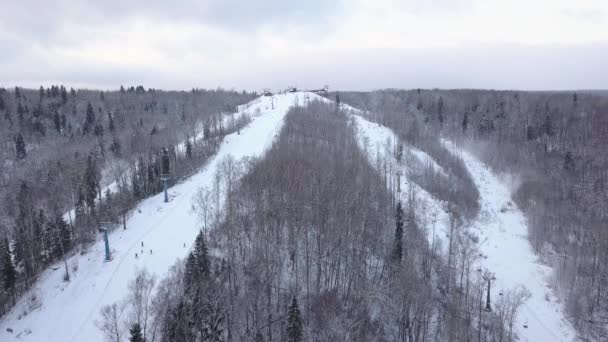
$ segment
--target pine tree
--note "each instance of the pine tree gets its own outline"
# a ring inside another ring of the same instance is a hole
[[[36,216],[34,213],[33,226],[32,249],[35,265],[38,265],[43,262],[45,255],[47,255],[46,250],[48,245],[45,242],[46,221],[46,217],[43,210],[41,208]]]
[[[396,157],[397,161],[401,162],[403,155],[403,146],[400,142],[397,146]]]
[[[130,334],[129,341],[132,342],[145,342],[144,338],[143,337],[141,328],[139,324],[140,323],[136,323],[131,326],[130,330]]]
[[[303,335],[303,328],[301,316],[296,297],[294,296],[288,312],[287,321],[286,333],[288,342],[298,342],[302,341]]]
[[[25,158],[27,156],[26,145],[23,137],[21,133],[20,132],[16,134],[15,141],[15,147],[17,160],[21,160]]]
[[[55,110],[53,118],[54,126],[57,132],[57,133],[61,133],[61,118],[58,112],[56,111]]]
[[[340,110],[341,106],[340,97],[338,92],[336,92],[335,100],[336,106],[336,112]]]
[[[33,213],[32,200],[32,195],[26,182],[24,181],[21,185],[16,199],[17,203],[18,213],[16,221],[15,248],[15,261],[17,264],[22,263],[27,280],[32,274],[33,267],[32,252],[32,242],[31,225],[32,221],[31,217]]]
[[[164,148],[162,154],[162,169],[161,173],[165,174],[169,174],[170,172],[170,159],[168,151],[166,148]]]
[[[62,85],[61,84],[60,91],[62,104],[65,105],[68,101],[68,96],[66,88]]]
[[[77,193],[77,200],[75,204],[75,218],[76,226],[81,227],[85,225],[87,221],[86,212],[86,204],[84,192],[82,186],[79,186]],[[83,239],[83,236],[79,236],[79,238]]]
[[[397,205],[396,212],[396,225],[393,246],[392,254],[392,258],[395,263],[400,263],[402,259],[403,255],[403,211],[402,206],[400,200]]]
[[[93,129],[95,122],[95,114],[92,106],[90,102],[87,105],[85,121],[82,129],[83,135],[88,134]]]
[[[443,125],[444,118],[443,115],[443,108],[444,106],[443,99],[440,95],[438,102],[437,107],[438,120],[441,126],[442,125]]]
[[[87,159],[87,164],[84,177],[84,186],[85,192],[84,192],[86,203],[90,210],[92,215],[94,215],[95,207],[95,201],[100,184],[99,185],[100,180],[99,171],[95,160],[92,155],[89,155]]]
[[[264,342],[264,337],[261,331],[259,329],[254,336],[254,342]]]
[[[108,114],[108,122],[109,120],[108,128],[110,132],[114,132],[115,130],[115,126],[113,118],[113,116],[109,111]]]
[[[11,256],[10,245],[8,239],[9,238],[5,238],[2,248],[0,250],[0,261],[2,264],[2,279],[3,289],[7,292],[13,293],[13,300],[14,298],[14,291],[16,280],[17,275]]]
[[[186,260],[184,275],[184,282],[186,293],[191,293],[194,286],[196,284],[199,282],[199,277],[196,258],[193,252],[190,252]]]
[[[10,128],[11,127],[12,129],[13,124],[13,120],[11,112],[7,109],[4,114],[4,117],[7,122],[8,122]]]
[[[192,253],[193,253],[196,260],[197,271],[200,275],[205,277],[210,274],[210,264],[208,255],[208,251],[204,235],[202,231],[200,231],[195,240],[194,248]]]
[[[192,144],[189,138],[187,138],[186,145],[186,156],[188,159],[192,159]]]
[[[72,245],[72,240],[71,231],[70,227],[61,214],[58,214],[55,219],[54,223],[52,227],[53,251],[54,257],[59,258],[69,250],[71,249]]]

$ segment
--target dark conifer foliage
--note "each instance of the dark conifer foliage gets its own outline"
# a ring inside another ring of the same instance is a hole
[[[131,342],[145,342],[144,338],[143,338],[141,326],[137,323],[136,323],[134,324],[133,324],[129,331],[130,335],[129,340]]]
[[[300,311],[296,297],[293,297],[292,302],[288,309],[287,316],[286,333],[288,342],[299,342],[303,340],[303,327],[301,315]]]
[[[400,201],[399,201],[396,208],[395,215],[395,225],[396,223],[394,240],[393,244],[392,257],[395,263],[399,264],[403,257],[403,235],[404,231],[403,230],[404,226],[403,221],[403,211],[402,206]]]
[[[18,160],[22,160],[23,159],[27,156],[26,145],[22,134],[20,132],[16,134],[15,141],[15,146],[16,156]]]

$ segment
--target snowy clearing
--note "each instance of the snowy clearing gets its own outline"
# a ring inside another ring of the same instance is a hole
[[[260,112],[250,124],[241,130],[241,134],[234,133],[225,138],[216,156],[198,173],[169,189],[170,203],[164,203],[162,193],[145,200],[138,205],[127,222],[127,230],[117,229],[109,235],[113,261],[104,262],[104,245],[101,239],[88,249],[88,254],[74,256],[68,260],[71,274],[71,282],[63,282],[63,268],[54,266],[41,274],[35,286],[19,300],[17,304],[0,322],[0,340],[51,341],[102,341],[103,337],[96,325],[101,307],[120,300],[125,296],[129,282],[137,269],[144,267],[161,278],[176,261],[186,255],[199,230],[197,218],[192,209],[191,199],[200,187],[211,188],[217,166],[226,156],[231,155],[236,159],[259,156],[267,150],[282,127],[283,119],[289,108],[297,103],[304,104],[305,93],[292,93],[257,99],[247,108],[247,112]],[[12,334],[6,329],[12,329]]]
[[[482,266],[495,274],[496,279],[493,285],[492,297],[493,303],[497,302],[501,292],[523,286],[530,292],[531,296],[519,310],[515,328],[521,341],[573,341],[576,337],[574,328],[565,318],[562,305],[549,289],[547,278],[551,276],[552,269],[540,263],[528,240],[528,229],[525,216],[512,199],[510,189],[493,174],[491,170],[473,155],[444,140],[444,144],[450,151],[463,159],[480,193],[480,213],[470,227],[480,238],[479,250],[484,256],[481,261]]]

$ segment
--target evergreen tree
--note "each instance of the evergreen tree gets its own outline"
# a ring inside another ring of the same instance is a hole
[[[62,103],[64,106],[68,101],[68,96],[66,88],[62,85],[61,84],[60,91]]]
[[[194,285],[198,283],[199,279],[198,269],[197,264],[196,258],[193,252],[190,252],[186,260],[184,274],[184,280],[185,290],[187,293],[191,293]]]
[[[468,127],[469,119],[469,115],[468,111],[465,111],[463,116],[462,127],[462,132],[465,133],[466,133]]]
[[[21,160],[25,158],[27,156],[26,145],[22,134],[20,132],[16,134],[15,141],[15,147],[17,160]]]
[[[72,240],[71,231],[70,227],[61,214],[58,214],[55,219],[54,228],[55,232],[53,234],[58,236],[58,240],[57,238],[54,239],[55,243],[55,256],[59,257],[65,253],[72,248]]]
[[[140,323],[136,323],[131,326],[130,330],[130,334],[129,341],[132,342],[145,342],[145,341],[142,334],[142,330],[139,324]]]
[[[16,280],[17,274],[11,257],[10,246],[8,239],[9,238],[5,238],[2,248],[0,250],[0,261],[2,264],[2,279],[3,289],[7,292],[13,293],[13,299],[14,297],[14,291]]]
[[[79,186],[77,193],[77,200],[75,204],[75,217],[76,225],[82,227],[86,222],[86,206],[85,195],[82,186]]]
[[[399,263],[401,262],[403,255],[403,211],[402,206],[400,200],[397,205],[396,212],[396,224],[395,233],[392,252],[392,258],[394,262]]]
[[[196,262],[197,273],[205,277],[210,274],[210,264],[208,255],[208,251],[204,235],[202,231],[200,231],[195,240],[194,248],[192,252],[195,258]]]
[[[169,174],[170,172],[170,158],[169,154],[168,149],[164,148],[162,154],[162,166],[161,173],[165,174]]]
[[[545,132],[549,137],[553,136],[555,132],[554,131],[552,120],[551,121],[551,117],[548,113],[545,118],[544,127]]]
[[[84,192],[86,203],[90,210],[92,215],[94,215],[95,205],[95,201],[99,187],[100,178],[99,171],[94,157],[90,154],[87,159],[87,164],[84,177],[84,186],[85,192]]]
[[[32,246],[33,244],[32,252],[35,263],[36,266],[43,262],[43,260],[46,254],[46,250],[48,245],[45,243],[46,217],[43,210],[41,208],[36,216],[34,213],[33,222],[33,229]],[[38,269],[38,267],[35,268]]]
[[[53,118],[54,126],[57,132],[57,133],[61,133],[61,118],[58,112],[56,111],[55,110]]]
[[[87,105],[85,121],[82,129],[83,135],[88,134],[93,129],[95,122],[95,116],[93,108],[90,102]]]
[[[339,111],[341,107],[340,98],[339,94],[340,93],[336,92],[335,100],[336,106],[336,111]]]
[[[301,316],[296,297],[294,296],[291,304],[288,310],[287,321],[286,333],[288,342],[298,342],[302,341],[303,335],[303,328]]]
[[[188,159],[192,159],[192,144],[189,138],[187,138],[186,145],[186,156]]]
[[[401,162],[403,155],[403,146],[400,142],[397,146],[396,157],[397,161]]]
[[[32,196],[26,182],[22,182],[16,199],[17,203],[18,212],[17,214],[15,234],[15,260],[17,264],[22,263],[27,278],[32,275],[33,260],[32,259],[32,242],[31,227],[33,210],[32,205]]]
[[[254,342],[264,342],[264,337],[261,331],[259,329],[254,336]]]
[[[437,107],[438,120],[441,126],[442,125],[443,125],[444,118],[443,115],[443,108],[444,106],[443,99],[440,95],[438,102]]]
[[[100,124],[96,124],[94,128],[93,132],[95,136],[103,136],[104,130],[102,125]]]
[[[108,114],[108,122],[109,120],[108,128],[110,132],[114,132],[115,131],[115,127],[114,123],[113,116],[109,111]]]
[[[9,127],[12,127],[13,123],[13,120],[11,112],[7,109],[4,114],[4,116],[5,120],[9,123]]]
[[[24,113],[25,115],[25,109],[21,103],[18,103],[17,110],[18,118],[18,122],[21,128],[24,126],[25,122]]]

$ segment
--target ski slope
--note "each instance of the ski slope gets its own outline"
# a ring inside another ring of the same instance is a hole
[[[291,93],[259,98],[241,109],[253,115],[253,121],[238,134],[234,133],[225,138],[216,156],[198,173],[169,189],[170,203],[164,203],[162,193],[141,202],[127,222],[127,230],[117,229],[109,235],[112,257],[111,262],[104,262],[104,245],[101,239],[87,250],[87,254],[74,256],[68,260],[71,273],[71,282],[63,282],[63,265],[52,267],[41,274],[35,286],[19,300],[17,304],[0,322],[0,341],[45,341],[49,342],[84,341],[103,341],[103,336],[94,323],[99,319],[100,309],[105,305],[111,304],[124,298],[128,285],[137,269],[144,268],[161,278],[178,259],[186,255],[199,230],[196,214],[192,210],[192,197],[200,187],[211,188],[217,167],[224,158],[230,155],[237,159],[262,155],[269,147],[282,126],[284,117],[291,105],[305,103],[305,93]]]
[[[380,124],[369,121],[351,110],[351,116],[355,121],[358,135],[357,140],[361,149],[366,152],[371,165],[377,168],[379,172],[383,172],[383,166],[378,164],[378,160],[385,160],[389,168],[401,172],[400,186],[399,198],[405,206],[411,191],[416,197],[416,206],[417,219],[420,227],[425,230],[429,241],[434,248],[441,248],[441,251],[446,252],[446,237],[449,231],[449,217],[446,212],[446,206],[445,202],[438,200],[417,184],[409,180],[407,176],[413,170],[405,157],[400,163],[396,158],[393,149],[395,134],[392,130]],[[423,165],[430,164],[436,166],[441,173],[445,171],[426,153],[411,146],[404,145],[404,155],[410,154],[413,158],[417,158],[417,163]]]
[[[499,300],[500,292],[524,286],[532,295],[519,310],[515,328],[521,341],[569,341],[576,340],[575,330],[565,318],[562,305],[547,286],[552,269],[540,263],[529,242],[527,222],[524,215],[512,199],[510,190],[491,170],[472,154],[459,148],[450,142],[443,141],[445,146],[453,153],[462,158],[471,175],[480,193],[480,212],[477,219],[470,226],[480,238],[479,248],[484,257],[481,262],[484,267],[495,274],[496,279],[493,285],[492,299],[494,304]]]
[[[489,168],[471,154],[461,150],[449,142],[444,142],[450,151],[462,158],[471,175],[480,193],[480,213],[468,228],[476,233],[480,238],[479,250],[484,257],[479,262],[479,267],[494,272],[496,279],[493,284],[492,303],[498,303],[500,293],[525,287],[532,296],[519,309],[514,329],[520,341],[535,342],[567,342],[574,341],[576,337],[575,329],[565,318],[562,305],[547,286],[547,279],[551,274],[552,270],[538,261],[527,238],[528,229],[525,217],[520,209],[513,202],[510,189],[497,178]],[[421,228],[426,226],[428,239],[433,245],[441,240],[443,254],[447,253],[447,238],[449,231],[449,218],[445,210],[445,204],[405,177],[402,177],[400,198],[405,204],[410,188],[416,192],[418,218]],[[392,130],[382,125],[369,121],[358,115],[359,111],[351,110],[351,114],[357,125],[359,146],[367,153],[371,164],[378,168],[384,168],[376,161],[385,160],[393,170],[400,170],[402,175],[407,175],[410,170],[406,162],[399,163],[395,157],[391,146],[396,138]],[[433,165],[439,172],[446,173],[427,153],[405,145],[404,154],[409,153],[417,158],[420,163]]]

